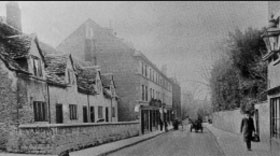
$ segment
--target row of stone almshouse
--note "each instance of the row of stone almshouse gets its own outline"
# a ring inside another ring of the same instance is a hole
[[[1,20],[0,25],[0,105],[0,148],[5,150],[9,142],[14,143],[10,139],[14,133],[18,128],[27,124],[32,124],[40,126],[59,123],[60,124],[80,124],[86,122],[118,122],[117,105],[117,97],[115,91],[115,87],[112,74],[101,74],[100,67],[91,65],[73,58],[71,55],[55,55],[56,50],[49,46],[39,41],[35,34],[28,35],[21,32],[21,31]]]

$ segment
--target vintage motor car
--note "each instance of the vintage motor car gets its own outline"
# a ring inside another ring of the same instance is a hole
[[[192,120],[190,120],[191,124],[190,128],[190,132],[194,131],[193,130],[194,128],[195,132],[196,132],[200,131],[202,134],[203,130],[202,121],[198,119],[194,121]]]

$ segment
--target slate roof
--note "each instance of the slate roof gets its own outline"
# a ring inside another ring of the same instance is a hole
[[[48,82],[58,84],[66,85],[65,78],[65,73],[67,65],[67,60],[69,59],[69,55],[46,55],[45,58],[45,60],[47,67],[45,71],[46,71],[46,75]]]
[[[0,22],[0,32],[1,36],[10,36],[15,35],[22,34],[22,32],[6,24],[7,23]]]
[[[51,73],[60,74],[64,74],[66,69],[68,58],[69,60],[69,55],[65,54],[67,55],[46,55],[45,57],[45,61],[47,65],[47,66],[46,70]]]
[[[15,36],[10,36],[2,38],[1,41],[4,45],[5,46],[5,50],[9,55],[12,59],[14,59],[28,56],[29,55],[29,51],[31,47],[31,43],[33,39],[31,36],[27,35],[13,35]]]
[[[79,92],[80,91],[85,91],[87,93],[92,94],[96,94],[95,87],[94,87],[96,83],[96,76],[97,72],[96,68],[84,68],[80,66],[76,66],[77,78],[77,83]]]
[[[29,55],[29,51],[31,47],[31,42],[34,38],[36,36],[23,34],[21,32],[6,24],[2,22],[0,22],[0,59],[5,63],[6,67],[10,69],[11,70],[20,72],[28,74],[30,74],[27,70],[27,69],[22,68],[17,61],[18,57],[19,58],[25,57]]]
[[[28,71],[23,68],[13,59],[7,54],[4,44],[1,41],[0,43],[0,59],[3,61],[7,68],[13,71],[16,71],[28,74],[31,74]]]
[[[107,88],[110,87],[111,81],[111,75],[103,75],[103,73],[100,77],[101,79],[102,85]]]

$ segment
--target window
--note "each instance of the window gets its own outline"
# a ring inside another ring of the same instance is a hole
[[[142,75],[144,75],[144,64],[145,63],[141,62],[142,70]]]
[[[149,78],[152,79],[152,71],[150,67],[150,71]]]
[[[68,80],[69,84],[73,84],[71,85],[75,84],[75,77],[73,73],[73,70],[72,72],[69,68],[68,71]]]
[[[271,124],[272,122],[271,129],[272,137],[280,139],[280,97],[276,98],[272,98],[271,101],[271,106],[270,104],[271,110]]]
[[[95,122],[95,111],[94,106],[91,106],[90,109],[90,116],[91,122]]]
[[[145,90],[146,92],[145,96],[145,100],[148,101],[148,88],[149,87],[145,86]]]
[[[115,107],[112,107],[112,117],[115,117]]]
[[[35,101],[33,102],[34,114],[34,120],[37,121],[47,121],[47,112],[46,103],[44,102]]]
[[[154,70],[153,71],[152,81],[155,81],[155,77]]]
[[[42,77],[42,69],[41,62],[39,58],[33,56],[32,58],[31,56],[32,62],[33,68],[32,66],[33,70],[33,73],[35,76]]]
[[[102,85],[100,80],[98,78],[96,81],[96,87],[98,94],[101,94],[102,90]]]
[[[102,106],[98,106],[98,118],[103,118],[103,107]]]
[[[70,104],[69,107],[70,120],[74,120],[78,119],[77,116],[77,105],[73,104]]]
[[[153,91],[152,93],[152,88],[150,88],[150,99],[154,98],[153,97],[152,95]]]
[[[142,86],[142,99],[144,102],[145,98],[145,88],[143,84]]]
[[[149,76],[148,75],[148,70],[147,72],[148,68],[147,70],[147,65],[145,65],[145,77]]]

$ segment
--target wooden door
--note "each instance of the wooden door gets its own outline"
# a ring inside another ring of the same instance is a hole
[[[86,122],[84,123],[88,122],[87,111],[87,107],[85,105],[83,108],[83,122]]]
[[[106,106],[105,111],[106,122],[109,122],[109,117],[108,106],[107,108]]]

